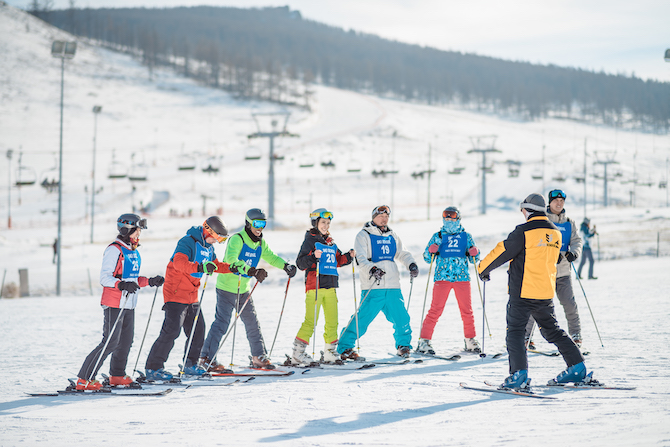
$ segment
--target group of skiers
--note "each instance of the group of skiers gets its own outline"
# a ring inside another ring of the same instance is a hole
[[[268,220],[262,210],[254,208],[245,213],[245,229],[231,236],[224,222],[217,216],[210,217],[200,226],[194,226],[180,239],[163,276],[139,277],[141,259],[138,250],[140,233],[146,226],[146,220],[135,214],[124,214],[117,220],[118,236],[105,250],[101,272],[102,304],[104,311],[103,340],[87,357],[78,375],[77,390],[98,390],[104,385],[94,378],[106,357],[111,354],[109,384],[113,386],[138,386],[124,371],[134,334],[134,314],[138,288],[148,286],[163,287],[165,317],[160,333],[150,350],[145,366],[146,380],[172,380],[174,375],[163,368],[182,328],[187,338],[180,374],[200,376],[208,372],[223,372],[228,369],[215,359],[233,318],[242,320],[251,350],[251,367],[274,369],[268,356],[252,297],[253,289],[267,278],[268,272],[258,265],[261,259],[271,266],[282,269],[291,280],[299,269],[305,271],[305,318],[296,335],[290,360],[291,364],[310,364],[315,360],[306,352],[322,307],[325,319],[323,363],[359,359],[354,345],[381,311],[392,324],[397,354],[406,358],[412,352],[410,318],[401,292],[399,264],[408,270],[412,280],[419,275],[419,267],[397,234],[388,225],[392,209],[383,204],[372,209],[371,217],[355,238],[354,248],[342,253],[329,232],[334,213],[321,207],[310,214],[311,228],[307,231],[294,266],[274,253],[262,236]],[[555,381],[583,381],[587,376],[579,346],[581,342],[579,318],[570,281],[570,265],[581,254],[581,241],[573,221],[564,215],[565,192],[554,190],[549,193],[549,207],[540,195],[532,194],[519,206],[527,220],[480,262],[479,251],[472,236],[463,229],[459,209],[449,206],[442,212],[443,226],[428,240],[423,259],[435,269],[432,302],[428,313],[422,322],[416,352],[435,355],[431,339],[450,292],[454,290],[463,323],[465,351],[479,353],[471,301],[469,263],[476,265],[481,279],[487,281],[491,270],[510,261],[507,345],[510,358],[510,376],[504,381],[503,387],[522,388],[528,383],[526,349],[531,342],[532,330],[536,322],[546,340],[557,345],[569,367]],[[361,284],[360,303],[344,328],[338,333],[338,269],[355,261]],[[207,335],[200,305],[209,276],[218,273],[216,285],[217,304],[214,318]],[[565,309],[571,336],[558,328],[552,302],[555,291]],[[213,244],[228,241],[223,261],[217,260]],[[201,297],[197,293],[205,276]],[[256,280],[252,289],[251,278]]]

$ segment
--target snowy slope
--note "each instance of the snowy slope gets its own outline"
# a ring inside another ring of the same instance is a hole
[[[636,391],[564,391],[552,402],[486,394],[458,389],[458,382],[501,381],[507,373],[507,359],[465,357],[454,364],[432,359],[418,365],[384,366],[356,372],[311,371],[280,379],[264,379],[229,387],[180,389],[162,398],[26,398],[25,391],[50,391],[64,387],[100,338],[101,314],[97,279],[102,251],[115,235],[114,220],[142,200],[145,205],[156,191],[169,191],[170,200],[149,215],[149,229],[142,234],[143,275],[162,273],[180,235],[202,221],[202,194],[208,195],[206,215],[220,207],[231,229],[241,226],[246,209],[267,204],[267,140],[247,142],[246,136],[256,130],[250,113],[276,111],[273,105],[235,101],[225,93],[208,89],[159,69],[150,81],[146,69],[128,57],[80,43],[77,55],[66,67],[63,296],[54,298],[55,274],[50,245],[56,235],[56,196],[35,185],[11,190],[13,229],[6,227],[7,201],[0,199],[0,269],[8,282],[18,282],[18,268],[29,268],[32,298],[0,300],[0,356],[9,371],[0,378],[0,445],[99,445],[113,442],[131,445],[423,445],[667,445],[670,441],[668,359],[668,288],[664,284],[670,250],[665,189],[637,186],[637,207],[602,207],[602,181],[589,178],[587,212],[598,227],[601,259],[596,266],[597,281],[583,282],[604,346],[600,342],[579,284],[574,284],[582,318],[588,367],[604,383],[638,387]],[[428,281],[428,266],[420,256],[431,234],[439,228],[441,208],[452,203],[462,208],[464,224],[485,254],[522,220],[516,206],[528,193],[542,190],[542,182],[533,179],[545,145],[546,190],[561,186],[568,194],[567,211],[579,222],[583,216],[583,186],[570,179],[562,183],[550,181],[555,174],[573,175],[582,170],[584,143],[587,139],[589,173],[593,173],[594,151],[615,153],[623,179],[633,175],[656,182],[665,177],[670,138],[560,121],[523,122],[459,110],[396,102],[318,86],[315,113],[293,110],[288,130],[302,137],[277,141],[277,152],[286,158],[277,165],[277,217],[282,229],[265,233],[271,248],[293,262],[308,224],[307,212],[324,205],[336,213],[331,229],[339,246],[347,250],[375,204],[393,204],[393,227],[409,247],[422,271],[412,290],[410,309],[413,330],[418,332]],[[23,150],[22,163],[39,177],[53,167],[58,141],[60,64],[48,54],[51,40],[68,36],[13,8],[0,6],[0,151],[15,150],[10,179],[16,180],[16,151]],[[486,311],[492,336],[482,329],[482,305],[475,283],[472,296],[478,335],[488,353],[504,352],[506,277],[504,267],[494,272],[486,290]],[[510,178],[503,163],[487,176],[489,213],[479,216],[480,182],[469,136],[497,134],[495,161],[522,160],[519,178]],[[136,335],[127,370],[142,365],[162,323],[159,292],[152,319],[148,320],[154,290],[143,290],[136,315]],[[286,285],[286,274],[275,269],[254,295],[267,346],[272,345]],[[301,273],[291,285],[272,357],[279,362],[288,353],[305,311]],[[462,324],[452,296],[435,333],[434,346],[444,354],[461,351]],[[371,359],[385,358],[394,350],[391,325],[380,315],[361,341],[361,354]],[[93,105],[104,106],[98,122],[96,184],[104,189],[96,198],[95,244],[89,244],[90,221],[85,208],[92,164]],[[149,182],[136,184],[134,198],[130,181],[107,179],[115,148],[116,161],[148,164]],[[552,357],[530,356],[530,374],[541,384],[561,371],[564,362]],[[348,321],[354,306],[351,269],[341,269],[340,327]],[[223,156],[223,176],[177,170],[184,154],[203,168],[209,157]],[[433,174],[428,220],[426,179],[414,180],[410,173],[427,169],[429,144]],[[612,181],[610,195],[616,201],[627,202],[631,185]],[[203,300],[205,323],[211,323],[216,296],[210,284]],[[248,344],[238,336],[233,363],[247,364]],[[179,339],[166,367],[176,370],[184,337]],[[0,187],[7,194],[7,158],[1,157]],[[396,178],[373,178],[371,170],[398,169]],[[466,170],[459,176],[446,173],[461,162]],[[219,357],[230,362],[231,348],[228,341]],[[254,150],[264,153],[260,161],[244,161]],[[148,334],[142,353],[137,353],[147,322]],[[318,164],[332,159],[335,170],[322,169]],[[170,208],[182,215],[192,208],[193,216],[170,217]],[[405,273],[402,290],[408,300],[409,278]],[[655,258],[657,235],[663,257]],[[315,168],[298,167],[312,158]],[[361,173],[347,172],[360,165]]]

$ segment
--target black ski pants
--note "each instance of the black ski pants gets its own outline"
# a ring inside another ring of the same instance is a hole
[[[78,374],[78,377],[87,380],[93,380],[107,357],[111,352],[110,367],[110,376],[124,376],[129,352],[131,347],[134,335],[134,321],[135,313],[134,309],[108,308],[104,308],[103,337],[100,343],[86,358]],[[118,317],[119,319],[117,324],[110,338],[110,332]],[[103,354],[102,351],[107,342],[107,346]]]
[[[565,331],[558,326],[552,299],[529,299],[510,296],[507,307],[507,332],[506,341],[509,358],[509,370],[511,374],[519,370],[528,370],[527,352],[525,346],[525,328],[530,316],[534,318],[540,330],[541,335],[550,343],[555,344],[564,359],[568,367],[583,362],[584,359],[579,349]]]
[[[147,369],[155,370],[163,368],[174,345],[175,340],[179,337],[182,327],[187,338],[185,344],[184,351],[185,353],[189,343],[189,338],[197,315],[197,320],[192,342],[188,353],[185,367],[193,365],[197,363],[204,339],[205,325],[203,317],[200,311],[198,303],[186,304],[172,302],[164,303],[165,318],[159,336],[153,345],[148,356],[145,367]]]

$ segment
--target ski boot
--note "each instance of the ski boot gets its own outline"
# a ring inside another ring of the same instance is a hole
[[[127,375],[123,376],[110,376],[108,380],[110,387],[122,387],[136,389],[141,389],[141,385],[135,381]]]
[[[527,391],[530,387],[530,383],[531,379],[528,378],[528,370],[518,370],[506,378],[502,384],[500,385],[499,389],[504,389],[520,391]]]
[[[362,361],[366,359],[360,356],[359,356],[357,352],[350,348],[351,349],[347,349],[340,354],[340,358],[343,360]]]
[[[555,379],[551,379],[548,383],[549,386],[568,383],[572,382],[576,383],[580,383],[584,382],[587,377],[586,368],[584,362],[579,363],[569,367],[564,371],[559,374]]]
[[[262,369],[275,369],[275,366],[271,362],[269,358],[266,354],[259,356],[252,356],[250,360],[251,362],[251,368]]]
[[[397,351],[397,355],[404,358],[409,358],[411,351],[411,346],[398,346]]]
[[[535,346],[533,341],[528,339],[525,339],[525,344],[527,348],[527,350],[532,351],[536,350],[536,346]]]
[[[417,352],[432,355],[436,354],[431,344],[431,340],[430,339],[426,339],[420,338],[418,342],[418,345],[416,350]]]
[[[481,353],[481,349],[479,344],[477,340],[474,338],[466,338],[464,339],[465,345],[465,352]]]
[[[304,351],[309,345],[305,342],[296,338],[293,344],[293,350],[291,359],[291,363],[294,365],[304,364],[302,365],[311,365],[315,363],[313,358],[309,354]]]
[[[215,360],[211,360],[207,357],[201,357],[198,362],[198,367],[203,369],[207,372],[216,373],[232,373],[233,371],[227,368]]]
[[[172,380],[174,376],[163,368],[156,369],[158,370],[146,369],[145,372],[147,381],[168,381]]]
[[[326,343],[324,351],[322,355],[322,362],[327,363],[342,363],[340,356],[337,351],[337,341],[331,343]]]
[[[202,376],[206,374],[207,374],[207,372],[204,368],[197,364],[192,364],[183,368],[183,374],[193,376]]]
[[[76,390],[79,391],[89,390],[93,391],[97,391],[102,388],[103,384],[97,380],[86,380],[78,377],[76,384]]]
[[[580,333],[576,333],[571,335],[571,337],[573,341],[578,348],[581,348],[582,344],[582,337]]]

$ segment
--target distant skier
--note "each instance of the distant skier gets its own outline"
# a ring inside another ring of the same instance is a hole
[[[117,221],[118,237],[104,251],[99,283],[103,286],[101,302],[104,314],[103,338],[99,345],[87,356],[79,372],[76,386],[76,390],[99,390],[103,384],[94,378],[107,357],[111,352],[109,383],[113,386],[133,386],[134,382],[125,372],[126,365],[134,334],[134,312],[137,302],[137,289],[147,286],[158,287],[163,284],[164,278],[158,275],[148,279],[139,275],[141,264],[141,257],[137,250],[142,229],[147,229],[146,220],[135,214],[122,214]],[[110,334],[115,323],[115,330]]]
[[[571,278],[572,264],[582,253],[582,241],[574,221],[567,217],[564,207],[566,195],[562,190],[555,189],[549,192],[549,205],[546,210],[548,219],[555,224],[562,234],[562,244],[560,251],[566,262],[562,262],[557,265],[556,290],[556,295],[564,310],[568,325],[568,332],[577,346],[581,347],[582,342],[580,318],[577,305],[573,291]],[[534,349],[534,345],[530,338],[536,321],[531,316],[526,327],[525,338],[529,349]]]
[[[165,318],[159,335],[152,347],[145,364],[147,380],[171,380],[174,376],[163,368],[183,327],[187,339],[185,349],[186,359],[183,371],[189,375],[202,375],[206,371],[198,366],[199,354],[203,344],[205,329],[205,324],[199,304],[198,291],[203,274],[211,275],[215,272],[220,273],[230,273],[229,265],[218,261],[212,244],[225,242],[228,238],[228,231],[224,222],[217,216],[211,216],[200,226],[192,226],[178,242],[177,246],[167,266],[165,286],[163,290]],[[189,339],[193,329],[193,341]],[[190,349],[186,350],[190,341]]]
[[[337,268],[351,263],[356,252],[352,249],[343,254],[334,242],[329,232],[330,224],[334,214],[324,208],[320,208],[313,211],[310,215],[312,228],[306,232],[304,241],[296,260],[297,267],[305,272],[305,288],[306,292],[305,305],[305,318],[298,332],[293,345],[292,362],[296,364],[308,364],[314,361],[305,351],[313,334],[315,325],[315,314],[318,321],[319,308],[323,306],[325,319],[324,334],[325,347],[323,355],[324,362],[333,362],[341,358],[337,352],[338,334],[338,300],[336,292],[338,285],[338,275]]]
[[[267,270],[257,267],[261,259],[273,266],[284,270],[289,277],[293,277],[298,269],[274,253],[263,238],[262,232],[267,223],[266,214],[257,207],[246,212],[244,230],[232,236],[226,248],[224,262],[231,265],[231,272],[219,276],[217,283],[217,301],[215,319],[210,328],[201,351],[200,365],[205,367],[210,366],[210,371],[225,370],[224,366],[212,358],[218,350],[220,342],[229,327],[233,310],[240,310],[250,293],[250,278],[254,276],[259,283],[268,277]],[[252,367],[273,368],[268,357],[257,316],[253,298],[239,315],[244,324],[252,355]]]
[[[451,290],[454,290],[463,323],[465,350],[477,353],[482,352],[476,337],[475,322],[471,302],[471,296],[470,277],[468,269],[468,261],[474,264],[479,261],[479,252],[471,235],[464,230],[461,224],[461,216],[459,210],[451,205],[442,212],[443,222],[442,229],[433,235],[427,245],[423,255],[425,261],[429,263],[435,262],[435,266],[433,296],[431,306],[424,320],[417,348],[417,352],[435,354],[431,341],[435,326],[443,312],[447,300]]]
[[[521,389],[529,387],[527,352],[524,345],[525,327],[531,314],[537,322],[543,337],[549,342],[555,344],[569,367],[549,382],[550,384],[588,381],[583,357],[579,349],[566,332],[560,328],[556,319],[553,302],[556,284],[556,265],[562,258],[560,253],[561,243],[561,233],[548,219],[545,212],[546,204],[544,198],[538,194],[530,194],[519,206],[526,220],[524,224],[519,225],[480,262],[478,271],[482,281],[490,281],[490,271],[510,261],[508,275],[507,334],[506,341],[509,358],[509,375],[504,381],[500,388]]]
[[[588,279],[598,279],[594,275],[594,258],[590,244],[591,238],[597,234],[596,226],[590,227],[590,219],[585,217],[582,223],[581,222],[580,231],[584,242],[583,251],[583,255],[578,270],[578,275],[579,279],[582,279],[581,273],[587,259],[589,262]]]
[[[52,263],[55,264],[56,262],[58,250],[58,238],[56,238],[52,246],[53,250],[53,254]]]
[[[399,237],[388,225],[391,209],[383,204],[373,209],[371,221],[366,224],[356,237],[354,246],[357,261],[360,266],[359,274],[361,283],[361,300],[358,312],[358,335],[362,337],[366,332],[369,325],[381,311],[393,325],[395,344],[399,356],[408,357],[411,350],[411,337],[410,318],[405,306],[400,286],[400,276],[396,260],[408,268],[412,277],[418,276],[419,270],[410,252],[405,249]],[[343,359],[358,359],[358,354],[353,350],[357,336],[357,328],[354,322],[355,314],[350,323],[341,333],[338,348],[338,352]]]

